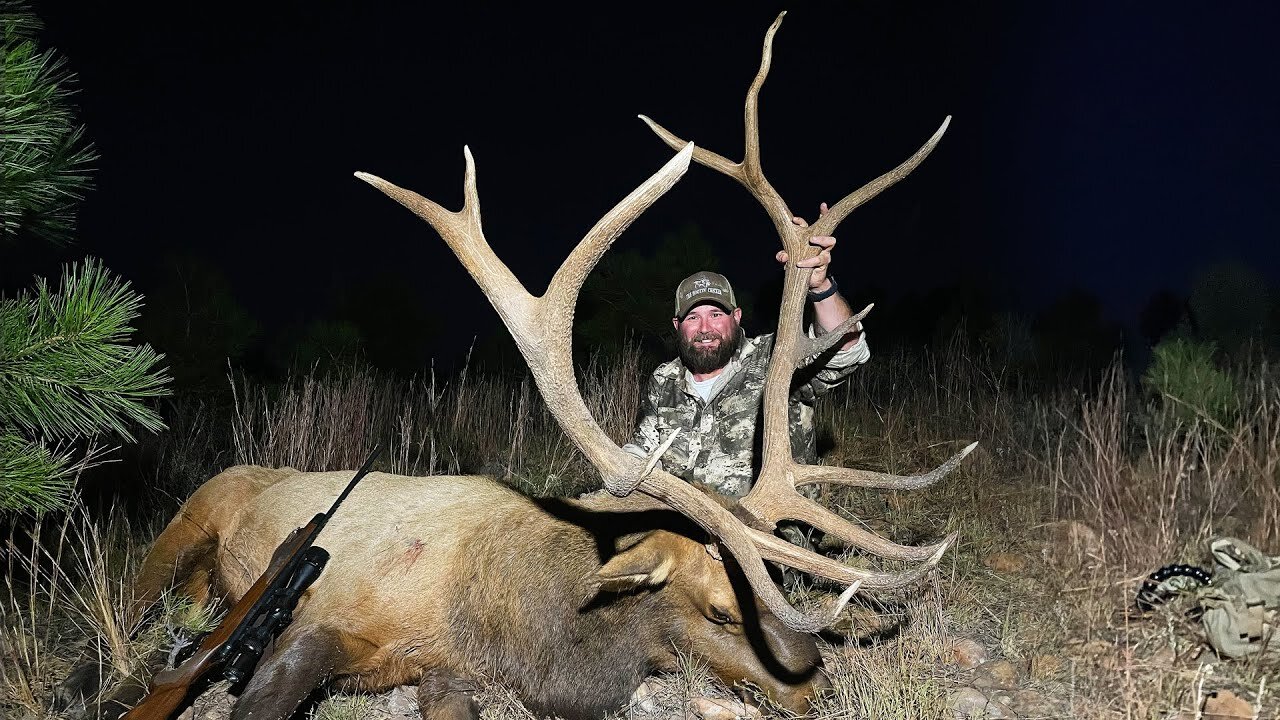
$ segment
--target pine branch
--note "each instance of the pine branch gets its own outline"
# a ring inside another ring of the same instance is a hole
[[[70,452],[53,452],[40,443],[30,441],[14,433],[0,430],[0,512],[29,510],[48,511],[65,507],[69,500],[74,481]]]
[[[20,3],[0,2],[0,241],[14,241],[20,237],[37,236],[59,245],[68,242],[74,228],[76,205],[91,184],[89,175],[96,153],[84,139],[83,128],[78,125],[71,100],[74,75],[66,69],[64,60],[51,50],[40,52],[35,38],[40,26],[38,19]]]
[[[153,432],[165,427],[158,413],[142,404],[142,400],[167,395],[169,378],[159,362],[164,358],[148,345],[127,345],[143,299],[91,258],[81,266],[71,265],[63,274],[60,293],[52,292],[43,278],[37,282],[34,295],[24,294],[13,300],[0,300],[0,424],[45,437],[80,438],[108,431],[133,442],[130,423]]]

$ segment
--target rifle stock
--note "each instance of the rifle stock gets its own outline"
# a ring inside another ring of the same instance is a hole
[[[291,620],[291,614],[298,597],[321,571],[329,555],[320,548],[315,548],[319,559],[310,552],[314,541],[338,507],[361,479],[369,472],[381,448],[376,445],[364,463],[327,512],[315,515],[309,523],[290,534],[276,550],[267,569],[230,610],[218,626],[202,640],[194,654],[176,668],[159,672],[153,678],[148,693],[138,705],[120,716],[120,720],[169,720],[177,710],[184,707],[193,688],[215,669],[224,668],[247,677],[261,653],[262,641],[268,640]],[[304,573],[300,571],[306,563],[313,565]]]
[[[177,667],[157,673],[152,680],[148,695],[136,706],[120,717],[120,720],[169,720],[177,709],[185,705],[185,701],[192,688],[220,664],[219,653],[243,623],[251,617],[253,611],[268,589],[279,582],[281,574],[289,568],[291,560],[311,545],[320,528],[314,519],[283,543],[276,553],[276,559],[268,569],[229,611],[217,628],[204,638],[194,654]]]

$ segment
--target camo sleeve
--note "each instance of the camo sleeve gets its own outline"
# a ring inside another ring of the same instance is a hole
[[[802,401],[811,404],[818,398],[842,384],[858,366],[868,361],[870,356],[865,329],[856,344],[849,348],[826,353],[811,365],[797,372],[793,395]],[[808,330],[809,337],[814,337],[814,329],[811,325]]]

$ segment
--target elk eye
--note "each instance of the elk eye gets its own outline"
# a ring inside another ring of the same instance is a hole
[[[717,624],[728,624],[733,622],[733,618],[727,612],[713,605],[710,608],[710,619]]]

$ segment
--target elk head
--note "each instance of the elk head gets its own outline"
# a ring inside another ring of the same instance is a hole
[[[807,256],[813,235],[828,235],[851,211],[909,173],[930,152],[945,130],[947,122],[905,163],[845,197],[811,227],[796,227],[786,205],[762,174],[759,155],[757,97],[769,69],[773,37],[783,19],[781,14],[766,34],[762,63],[748,93],[746,105],[746,155],[740,164],[686,142],[641,116],[678,153],[592,227],[559,267],[542,296],[533,296],[491,249],[482,231],[474,159],[465,147],[464,205],[454,213],[421,196],[365,172],[355,174],[424,219],[442,236],[502,318],[530,368],[549,409],[568,436],[601,474],[605,488],[621,497],[636,491],[663,502],[710,532],[736,561],[757,597],[784,625],[801,632],[815,632],[831,624],[855,590],[892,588],[911,583],[931,571],[956,536],[926,547],[901,546],[860,528],[795,492],[796,485],[823,482],[874,488],[908,489],[928,486],[952,470],[975,445],[970,445],[934,471],[919,476],[897,476],[860,470],[801,465],[792,461],[787,426],[788,390],[793,372],[811,357],[830,347],[868,311],[861,313],[833,332],[814,340],[802,339],[801,320],[809,270],[787,264],[778,331],[767,377],[764,404],[764,467],[752,490],[739,504],[755,519],[746,524],[700,490],[656,466],[664,446],[646,463],[628,454],[608,437],[588,411],[576,382],[571,353],[572,318],[577,296],[587,275],[623,230],[668,190],[687,170],[691,159],[737,179],[760,201],[773,221],[785,249],[793,259]],[[919,562],[911,571],[892,573],[855,568],[791,544],[771,534],[776,522],[785,519],[800,519],[881,557]],[[765,559],[849,586],[828,609],[805,612],[792,607],[767,573]]]

